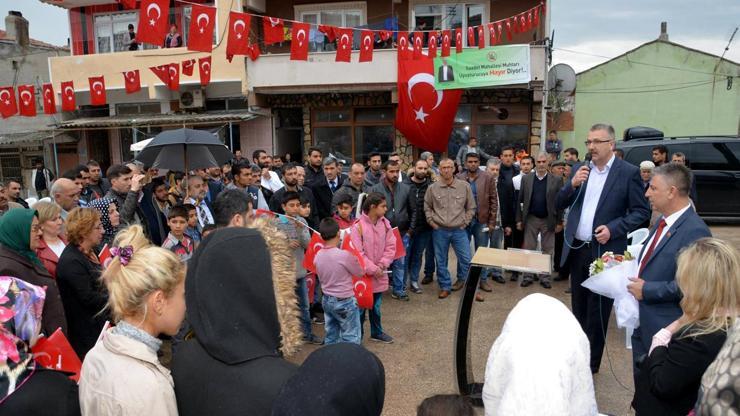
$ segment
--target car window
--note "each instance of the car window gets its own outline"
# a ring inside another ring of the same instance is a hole
[[[624,149],[625,153],[624,160],[638,167],[642,161],[652,161],[652,149],[653,145],[651,144],[649,145],[641,146],[630,148]]]
[[[735,143],[729,143],[717,142],[715,143],[694,143],[692,154],[691,168],[695,170],[740,170],[740,163],[738,160],[738,150]],[[732,146],[733,150],[728,145]]]

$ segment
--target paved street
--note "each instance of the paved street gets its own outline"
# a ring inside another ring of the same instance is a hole
[[[456,393],[453,358],[455,325],[460,296],[458,291],[446,300],[437,300],[437,287],[424,286],[425,292],[420,295],[410,294],[411,302],[400,302],[384,296],[383,315],[383,326],[389,334],[395,337],[395,344],[383,345],[366,342],[367,347],[378,355],[384,363],[386,374],[386,395],[384,416],[407,416],[415,414],[417,405],[426,397],[440,393]],[[503,325],[508,313],[517,302],[528,294],[539,292],[554,296],[569,306],[570,296],[564,292],[568,282],[554,282],[552,290],[546,290],[536,284],[527,288],[522,288],[512,282],[508,282],[504,285],[495,284],[494,293],[486,294],[486,302],[474,304],[474,316],[471,332],[471,350],[476,381],[482,381],[488,352]],[[613,317],[609,327],[607,348],[600,372],[594,377],[597,400],[600,412],[616,415],[631,415],[629,405],[633,392],[631,351],[626,349],[624,331],[617,328]],[[732,241],[740,248],[740,226],[716,226],[711,228],[715,236]],[[317,347],[306,346],[297,357],[298,362]],[[542,345],[542,353],[547,355],[547,345]],[[455,269],[454,260],[450,266],[451,271]],[[323,328],[315,327],[320,334]]]

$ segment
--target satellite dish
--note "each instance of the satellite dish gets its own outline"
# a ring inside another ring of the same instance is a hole
[[[576,78],[575,73],[572,67],[566,64],[561,63],[553,66],[548,73],[548,81],[549,91],[559,97],[563,97],[570,96],[576,88]]]

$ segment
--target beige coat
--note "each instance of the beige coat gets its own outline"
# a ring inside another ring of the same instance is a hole
[[[156,353],[140,342],[119,334],[115,334],[108,330],[102,340],[98,342],[86,356],[82,368],[79,387],[80,405],[83,415],[144,415],[177,416],[178,414],[173,381],[169,370],[160,364]]]

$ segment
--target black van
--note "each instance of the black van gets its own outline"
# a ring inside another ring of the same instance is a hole
[[[696,209],[700,216],[709,220],[740,220],[740,136],[702,136],[680,137],[646,137],[631,139],[625,136],[629,140],[617,142],[617,148],[622,149],[625,155],[623,159],[637,166],[643,161],[647,160],[652,161],[652,148],[658,145],[667,146],[669,162],[673,153],[678,152],[685,153],[687,160],[687,166],[691,168],[695,178],[697,193]]]

